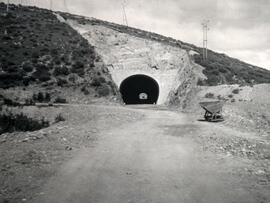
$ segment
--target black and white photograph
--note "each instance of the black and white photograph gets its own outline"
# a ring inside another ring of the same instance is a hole
[[[270,203],[270,0],[43,0],[0,0],[0,203]]]

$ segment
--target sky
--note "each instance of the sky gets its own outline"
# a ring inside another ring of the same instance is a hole
[[[209,20],[208,43],[209,49],[237,58],[244,61],[270,70],[270,0],[165,0],[126,0],[125,7],[129,26],[130,26],[172,37],[179,40],[197,45],[202,47],[203,33],[201,24],[205,19]],[[64,0],[53,0],[53,9],[67,11],[71,13],[97,18],[113,22],[123,24],[122,0],[66,0],[66,6],[64,6]],[[50,4],[50,0],[9,0],[15,3],[22,1],[23,4],[33,4],[42,7],[48,8]]]

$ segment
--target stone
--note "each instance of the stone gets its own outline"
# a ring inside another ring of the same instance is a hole
[[[67,139],[62,137],[61,139],[66,142],[67,140]]]
[[[20,141],[23,142],[28,142],[30,139],[30,137],[27,137],[22,140]]]
[[[4,143],[8,140],[5,139],[2,139],[1,138],[0,143]]]
[[[265,174],[265,171],[261,170],[259,170],[255,172],[257,175]]]
[[[72,147],[68,146],[66,146],[65,149],[67,151],[71,151],[72,149]]]

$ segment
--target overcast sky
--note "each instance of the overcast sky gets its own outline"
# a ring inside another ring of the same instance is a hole
[[[270,69],[270,0],[127,0],[126,11],[129,25],[135,27],[158,33],[178,39],[198,46],[202,46],[202,29],[201,22],[205,19],[210,20],[209,27],[209,48],[215,51],[222,52],[255,65]],[[91,17],[94,17],[117,23],[123,23],[121,2],[123,0],[66,0],[67,8],[69,12]],[[50,0],[21,0],[26,3],[38,4],[39,6],[48,7]],[[54,10],[64,10],[64,0],[54,0]],[[12,0],[10,2],[20,2],[20,0]]]

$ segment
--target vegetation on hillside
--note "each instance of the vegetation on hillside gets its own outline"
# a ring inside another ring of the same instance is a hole
[[[39,130],[43,128],[45,128],[49,126],[49,122],[47,121],[43,118],[41,120],[37,120],[29,117],[28,116],[23,114],[24,113],[19,114],[15,114],[9,111],[8,112],[0,114],[0,134],[8,132],[21,131],[34,131]]]
[[[116,93],[116,88],[106,67],[95,51],[94,47],[90,45],[85,39],[68,25],[59,21],[55,15],[51,11],[34,7],[29,7],[10,5],[9,13],[5,12],[6,6],[4,3],[0,3],[0,84],[0,88],[8,88],[18,86],[27,86],[31,84],[39,84],[43,86],[63,86],[82,85],[92,89],[98,93],[100,88],[106,89],[107,91],[105,96]],[[90,85],[98,78],[102,78],[97,86]]]
[[[270,83],[270,71],[243,62],[237,59],[232,58],[227,56],[223,54],[216,53],[212,51],[209,51],[209,56],[207,60],[203,60],[202,55],[195,55],[194,58],[195,62],[199,64],[204,67],[203,73],[207,76],[207,80],[203,81],[199,81],[199,85],[208,85],[231,84],[235,84],[250,85],[264,83]]]

